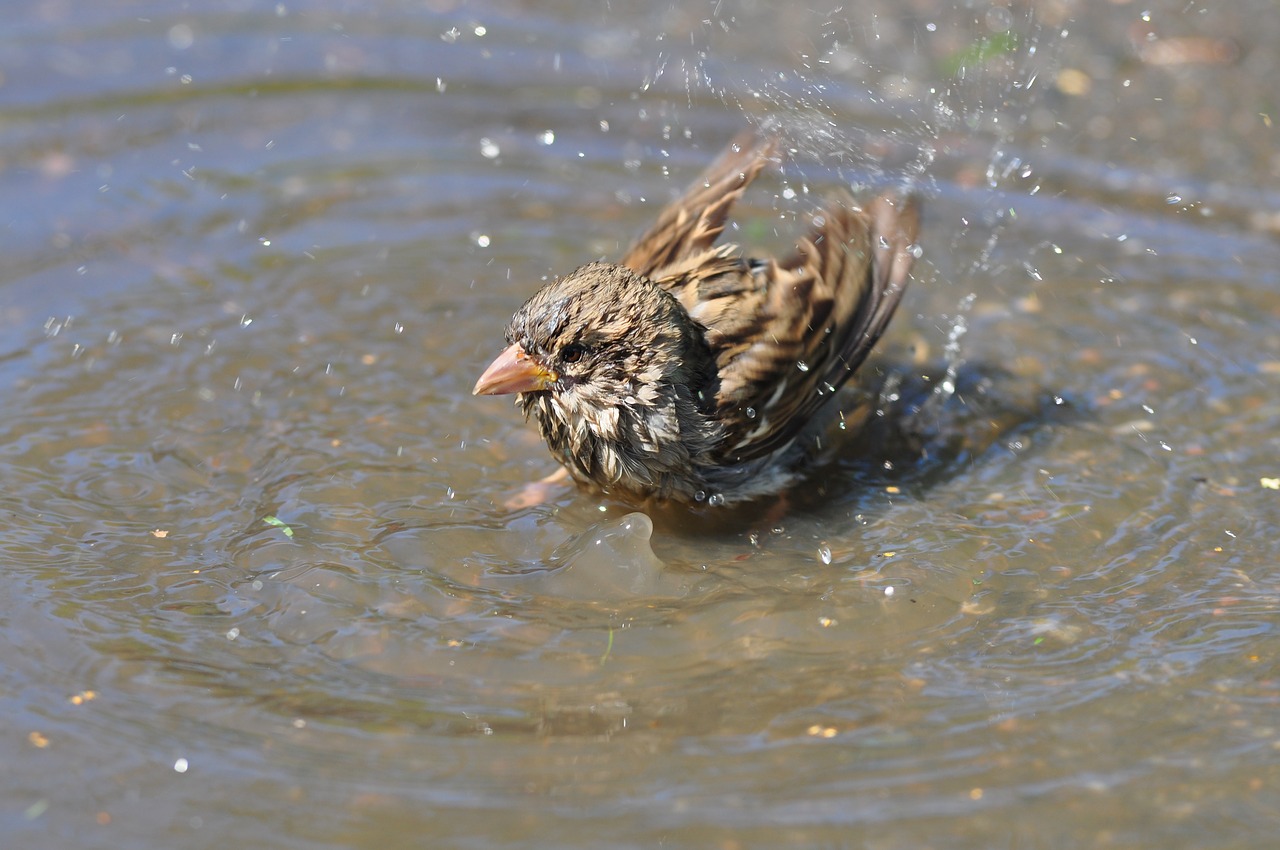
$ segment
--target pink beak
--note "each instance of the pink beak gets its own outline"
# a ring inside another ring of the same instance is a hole
[[[558,375],[531,358],[518,343],[509,346],[488,366],[475,385],[473,395],[495,395],[545,390],[558,380]]]

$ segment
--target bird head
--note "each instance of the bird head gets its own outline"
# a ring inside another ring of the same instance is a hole
[[[700,345],[705,350],[702,332],[669,293],[625,267],[599,262],[587,265],[544,286],[516,312],[506,330],[507,347],[485,371],[475,385],[474,394],[547,393],[555,397],[568,414],[615,407],[621,404],[653,404],[673,382],[688,383],[697,364]]]

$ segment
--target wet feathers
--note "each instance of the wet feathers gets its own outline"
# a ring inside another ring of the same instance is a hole
[[[792,483],[804,458],[803,435],[815,414],[854,373],[883,332],[902,295],[914,257],[919,225],[918,203],[912,198],[881,194],[861,208],[846,194],[831,200],[788,257],[744,258],[734,244],[717,245],[732,206],[777,153],[777,140],[744,133],[659,217],[618,263],[592,262],[545,285],[516,312],[506,330],[507,348],[484,373],[474,389],[477,394],[517,393],[517,403],[538,427],[553,455],[579,481],[630,501],[735,502],[775,493]]]

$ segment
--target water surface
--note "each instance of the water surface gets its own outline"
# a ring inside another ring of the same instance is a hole
[[[1280,824],[1276,564],[1280,562],[1280,259],[1274,90],[1280,20],[1267,4],[874,4],[819,11],[743,2],[683,8],[591,3],[49,3],[8,3],[0,48],[0,469],[3,475],[0,707],[4,833],[20,847],[1126,847],[1271,847]],[[912,184],[927,197],[926,256],[860,391],[880,395],[871,425],[837,434],[832,456],[777,510],[649,512],[563,486],[539,506],[510,511],[503,501],[553,468],[543,445],[506,400],[469,395],[512,310],[548,276],[620,250],[744,123],[781,121],[796,156],[745,201],[740,241],[777,248],[836,187]]]

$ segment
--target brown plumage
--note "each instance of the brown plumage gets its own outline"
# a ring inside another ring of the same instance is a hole
[[[476,394],[518,393],[517,404],[536,422],[551,451],[575,479],[625,499],[728,503],[779,492],[795,479],[806,452],[805,428],[863,361],[887,325],[901,297],[916,250],[919,216],[916,200],[883,194],[860,208],[845,194],[832,200],[790,256],[780,259],[743,259],[735,244],[716,245],[732,205],[776,154],[777,142],[749,133],[739,137],[680,198],[667,207],[618,264],[593,262],[547,284],[517,311],[506,331],[508,347],[476,382]]]

